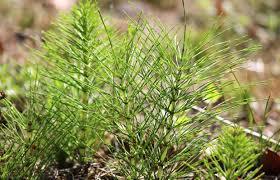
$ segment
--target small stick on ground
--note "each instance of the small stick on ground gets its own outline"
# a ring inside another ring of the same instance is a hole
[[[246,133],[252,136],[257,138],[261,138],[266,141],[276,145],[280,144],[279,143],[279,142],[269,137],[259,133],[251,130],[247,128],[242,127],[240,126],[244,131]],[[223,123],[233,127],[235,126],[239,126],[238,124],[234,123],[229,120],[223,118],[219,116],[215,116],[215,118]],[[193,106],[192,108],[197,111],[202,112],[200,113],[205,113],[206,111],[206,110],[202,108],[197,106]]]

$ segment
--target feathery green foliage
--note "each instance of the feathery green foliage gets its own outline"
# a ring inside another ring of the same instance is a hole
[[[109,42],[106,38],[105,30],[98,14],[97,8],[88,1],[86,1],[73,9],[71,15],[65,15],[56,23],[54,29],[45,34],[45,42],[43,48],[42,58],[45,62],[44,70],[42,68],[42,77],[39,84],[44,87],[43,96],[52,106],[52,101],[59,101],[55,106],[60,108],[60,111],[70,111],[72,115],[62,115],[59,121],[63,124],[65,119],[70,118],[74,126],[67,130],[74,137],[76,142],[68,142],[72,143],[70,151],[81,149],[90,149],[98,144],[97,138],[101,135],[101,127],[104,122],[97,119],[96,114],[98,107],[100,94],[97,91],[105,85],[101,78],[105,78],[106,76],[100,66],[101,63],[109,63],[110,59],[105,57],[109,56],[108,46]]]
[[[80,162],[90,161],[98,147],[103,141],[103,136],[106,131],[114,135],[116,143],[110,147],[112,155],[111,167],[117,170],[120,175],[132,179],[170,179],[185,178],[200,174],[202,160],[199,158],[203,148],[208,140],[208,134],[206,130],[214,121],[214,117],[219,113],[235,107],[239,103],[230,103],[231,107],[226,101],[214,107],[210,107],[203,113],[193,112],[192,107],[217,96],[222,96],[224,92],[218,91],[228,84],[225,77],[239,66],[243,60],[254,48],[239,49],[240,44],[247,40],[243,37],[215,44],[214,40],[222,33],[218,26],[214,26],[209,32],[205,33],[198,42],[194,41],[185,26],[183,38],[177,40],[177,35],[166,29],[161,25],[153,26],[141,16],[135,22],[132,19],[127,33],[119,34],[107,25],[95,4],[87,0],[73,8],[70,14],[63,15],[54,25],[53,29],[45,33],[43,46],[41,51],[37,53],[40,60],[37,64],[38,75],[31,83],[28,107],[24,113],[18,112],[11,103],[5,100],[2,107],[7,124],[0,130],[1,146],[5,151],[1,162],[0,173],[3,178],[16,176],[21,177],[38,177],[48,166],[56,164],[61,167],[69,160]]]
[[[247,180],[258,179],[262,176],[259,174],[260,167],[257,168],[259,154],[260,150],[255,142],[248,137],[246,135],[243,130],[236,127],[232,128],[224,128],[222,133],[214,144],[211,154],[209,158],[205,160],[205,164],[207,168],[207,174],[208,178],[223,177],[226,179],[237,179],[239,178]]]
[[[227,104],[223,104],[204,113],[191,114],[192,107],[211,97],[206,95],[216,93],[216,88],[208,88],[212,85],[216,84],[241,63],[240,55],[245,56],[252,49],[244,49],[231,53],[230,48],[234,49],[244,40],[240,39],[217,44],[213,44],[213,39],[219,31],[215,27],[204,35],[198,45],[193,43],[186,32],[184,41],[179,41],[162,26],[158,26],[160,33],[147,22],[143,21],[132,23],[123,43],[125,46],[116,57],[113,75],[113,95],[110,94],[111,100],[103,102],[106,118],[112,120],[111,132],[115,135],[120,146],[116,152],[117,166],[122,174],[132,179],[167,179],[186,178],[199,167],[201,148],[207,141],[207,134],[205,130],[213,121],[213,117],[219,112],[229,108]]]
[[[56,162],[63,165],[68,158],[83,161],[88,157],[92,156],[94,151],[99,143],[99,137],[103,135],[101,126],[104,122],[96,118],[95,113],[98,108],[98,92],[95,87],[101,87],[102,83],[99,79],[104,77],[97,62],[105,60],[108,43],[106,43],[103,26],[96,7],[88,1],[74,8],[70,14],[62,16],[54,26],[54,29],[46,33],[44,38],[45,42],[41,51],[37,53],[40,58],[37,69],[38,73],[35,80],[31,82],[30,96],[28,106],[25,113],[21,114],[9,103],[5,101],[6,114],[4,110],[7,125],[2,130],[1,134],[9,136],[7,137],[3,136],[2,142],[7,150],[5,154],[6,159],[3,167],[1,170],[2,177],[15,176],[23,177],[37,174],[49,165]],[[21,142],[16,140],[21,138]]]

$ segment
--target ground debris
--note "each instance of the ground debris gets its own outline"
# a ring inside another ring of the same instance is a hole
[[[47,180],[64,180],[73,179],[77,180],[86,179],[95,179],[110,180],[117,179],[116,177],[109,168],[105,167],[100,163],[88,162],[90,163],[76,165],[70,168],[62,169],[57,169],[56,167],[52,167],[47,170],[44,174],[42,178],[42,179]]]

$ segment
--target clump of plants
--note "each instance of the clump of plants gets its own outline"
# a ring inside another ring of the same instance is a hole
[[[97,161],[96,156],[101,147],[105,146],[108,151],[108,156],[105,163],[107,168],[112,170],[112,177],[124,177],[128,179],[169,179],[207,177],[204,173],[206,168],[214,174],[229,170],[238,171],[237,164],[228,163],[225,169],[221,169],[218,163],[224,163],[221,153],[229,154],[241,164],[246,160],[246,167],[242,169],[242,177],[248,176],[253,178],[258,170],[249,168],[257,166],[257,155],[249,155],[240,159],[239,155],[246,150],[256,150],[249,147],[253,143],[244,135],[235,136],[235,131],[229,130],[218,138],[219,145],[215,154],[209,158],[212,162],[206,165],[203,156],[205,148],[210,140],[208,128],[216,121],[215,117],[219,114],[241,104],[233,98],[225,100],[214,106],[203,106],[206,111],[198,112],[193,110],[193,106],[199,106],[205,102],[225,93],[221,90],[230,84],[225,77],[239,67],[244,58],[256,48],[252,47],[239,49],[240,44],[247,40],[243,38],[214,43],[215,38],[221,34],[218,26],[214,26],[211,30],[204,34],[199,42],[192,40],[191,34],[185,25],[182,38],[158,23],[155,28],[144,17],[140,16],[136,19],[131,21],[126,33],[119,33],[109,26],[106,19],[101,14],[96,4],[86,0],[74,7],[70,13],[61,16],[50,31],[44,33],[44,42],[40,51],[36,52],[37,56],[36,66],[37,72],[36,77],[31,81],[25,110],[21,113],[6,99],[1,99],[1,113],[7,124],[0,126],[0,174],[2,178],[23,177],[30,178],[35,177],[39,178],[51,167],[66,168],[78,164],[82,164]],[[226,173],[226,177],[241,177],[235,171],[236,176],[231,176]],[[112,137],[108,143],[106,137],[109,133]],[[236,152],[232,152],[231,146],[237,147]],[[246,149],[238,151],[241,146]]]

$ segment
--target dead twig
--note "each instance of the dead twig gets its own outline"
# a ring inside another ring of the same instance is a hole
[[[223,118],[219,116],[215,116],[215,120],[216,119],[223,123],[233,127],[236,126],[238,126],[244,130],[244,132],[254,137],[263,139],[264,140],[270,143],[277,145],[279,144],[279,142],[269,137],[259,133],[251,130],[247,128],[242,127],[237,124],[232,122],[229,120]],[[205,113],[206,111],[206,110],[202,108],[197,106],[193,106],[192,108],[197,111],[202,112],[200,113]]]

